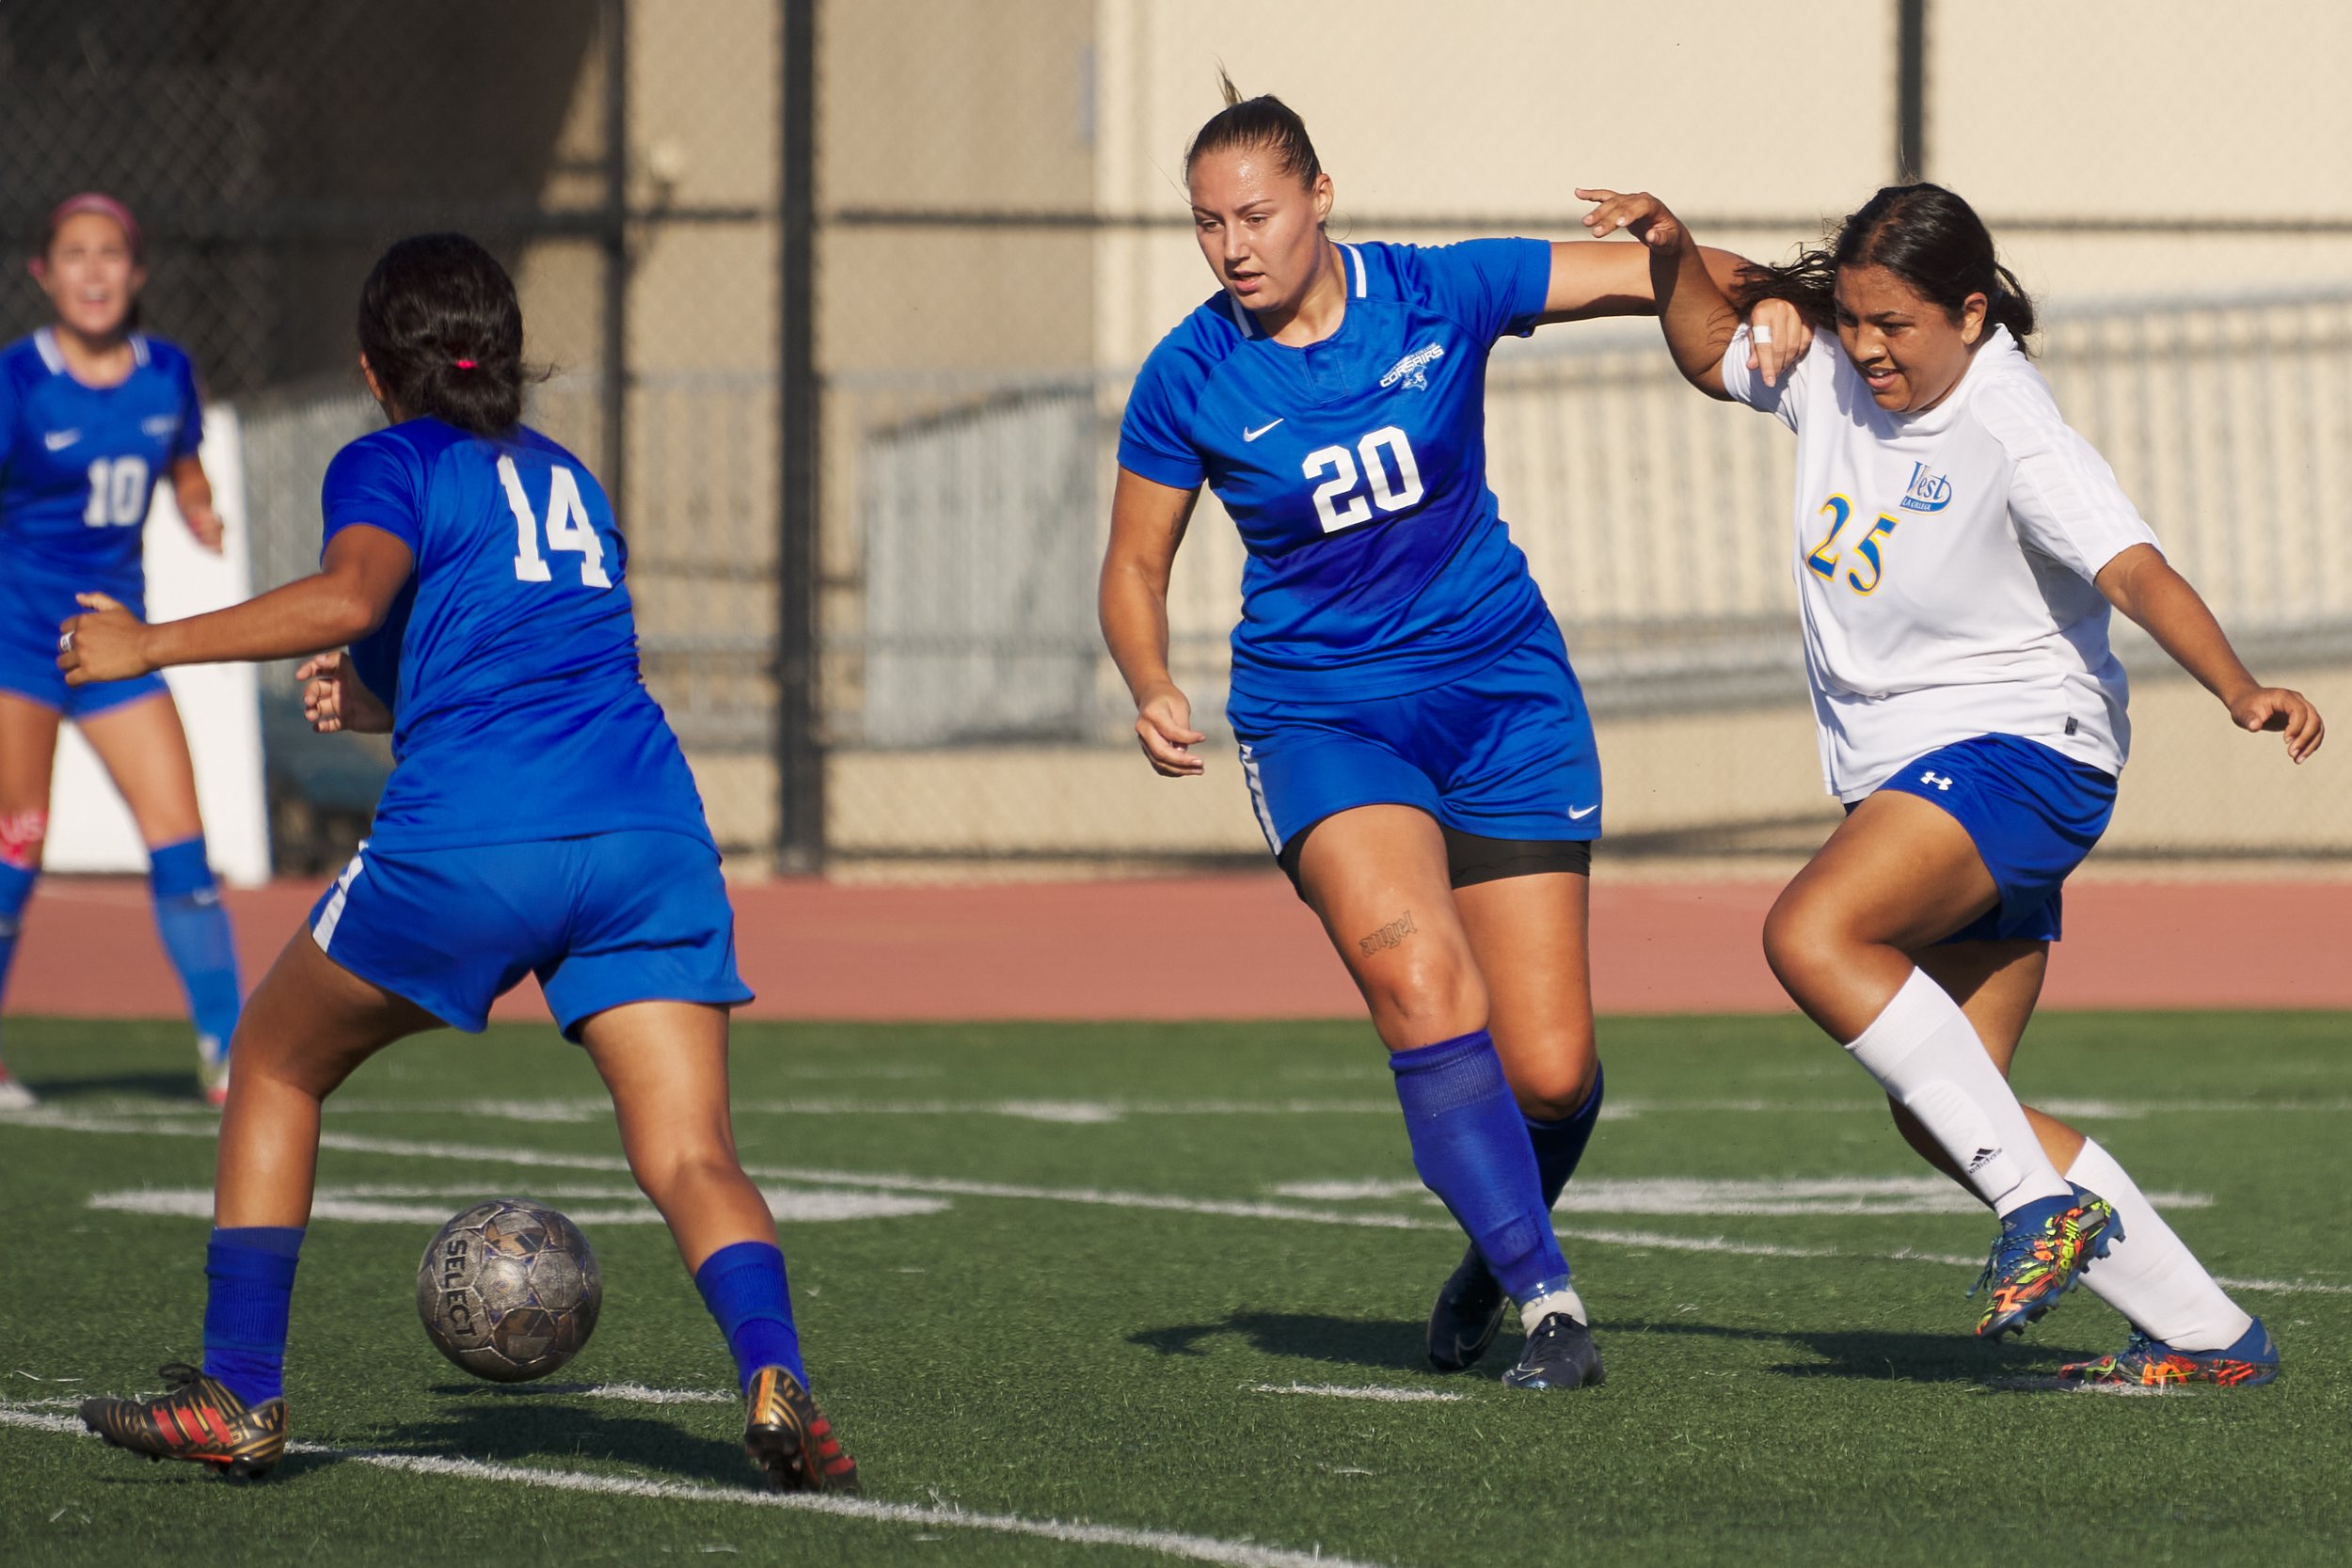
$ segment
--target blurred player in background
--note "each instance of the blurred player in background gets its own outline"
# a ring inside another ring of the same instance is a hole
[[[282,1365],[295,1261],[310,1205],[323,1098],[391,1040],[445,1024],[480,1032],[494,999],[534,972],[565,1037],[582,1045],[611,1089],[632,1173],[663,1215],[739,1367],[749,1454],[778,1488],[850,1489],[856,1471],[808,1393],[773,1217],[734,1153],[727,1091],[728,1007],[751,999],[736,970],[732,913],[692,775],[640,671],[623,541],[600,485],[576,457],[521,423],[523,325],[511,279],[474,241],[447,233],[401,241],[373,270],[359,304],[361,367],[393,425],[346,446],[327,469],[322,572],[226,610],[150,627],[98,594],[66,629],[58,662],[77,689],[183,662],[275,659],[350,644],[305,665],[306,707],[319,730],[391,731],[397,761],[367,840],[255,992],[244,1022],[219,1148],[203,1369],[166,1368],[174,1388],[153,1401],[92,1400],[82,1412],[94,1430],[132,1450],[258,1474],[275,1465],[286,1444]]]
[[[0,989],[4,989],[23,913],[40,871],[59,721],[72,718],[123,795],[150,856],[152,900],[164,944],[185,990],[198,1036],[199,1072],[207,1099],[221,1103],[240,997],[231,931],[208,864],[188,745],[170,694],[157,674],[70,688],[56,667],[57,627],[81,592],[98,591],[143,614],[143,530],[156,482],[168,477],[182,515],[200,545],[218,552],[223,531],[199,455],[202,424],[194,367],[182,349],[136,330],[135,305],[145,281],[140,229],[129,210],[107,196],[85,192],[55,208],[30,269],[54,309],[53,324],[0,351]],[[33,1096],[0,1065],[0,1109],[31,1105]]]
[[[1549,1216],[1589,1140],[1603,1097],[1592,1022],[1587,936],[1589,848],[1601,831],[1601,780],[1590,722],[1557,626],[1500,517],[1484,471],[1484,367],[1497,339],[1538,325],[1652,310],[1648,268],[1639,246],[1495,239],[1438,247],[1333,242],[1325,231],[1334,195],[1300,118],[1272,96],[1241,101],[1227,80],[1226,108],[1200,128],[1184,164],[1198,242],[1221,289],[1156,346],[1127,405],[1100,606],[1104,634],[1137,705],[1136,735],[1153,768],[1178,779],[1202,771],[1188,702],[1168,668],[1167,593],[1173,559],[1204,482],[1231,514],[1249,551],[1227,707],[1261,829],[1362,992],[1393,1069],[1418,1170],[1472,1242],[1432,1308],[1426,1350],[1433,1366],[1454,1371],[1480,1359],[1513,1301],[1529,1338],[1504,1382],[1522,1388],[1575,1387],[1601,1381],[1601,1363]]]
[[[1785,378],[1751,369],[1751,337],[1684,228],[1653,196],[1601,193],[1587,224],[1599,235],[1629,228],[1647,243],[1666,338],[1681,371],[1700,389],[1775,415],[1798,436],[1794,568],[1827,784],[1851,815],[1777,901],[1763,933],[1767,957],[1791,997],[1885,1087],[1906,1139],[2000,1215],[1978,1334],[1992,1338],[2046,1313],[2078,1276],[2123,1314],[2136,1330],[2122,1353],[2062,1369],[2070,1382],[2259,1384],[2276,1377],[2280,1355],[2264,1327],[2228,1298],[2107,1151],[2061,1121],[2021,1105],[2006,1078],[2060,931],[2061,884],[2106,830],[2128,746],[2125,674],[2106,641],[2112,604],[2218,699],[2239,729],[2278,731],[2297,764],[2322,744],[2321,717],[2299,692],[2262,686],[2246,669],[2200,595],[2170,565],[2103,458],[2067,424],[2025,349],[2035,310],[1972,208],[1947,189],[1920,184],[1885,188],[1842,223],[1827,246],[1742,277],[1734,298],[1791,302],[1820,333]]]

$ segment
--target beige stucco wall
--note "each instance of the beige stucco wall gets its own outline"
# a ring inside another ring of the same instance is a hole
[[[1517,227],[1567,236],[1580,182],[1649,186],[1693,216],[1772,218],[1705,236],[1751,254],[1780,254],[1883,180],[1892,157],[1893,7],[1883,0],[1815,0],[1766,15],[1731,0],[1643,8],[1586,0],[1472,0],[1436,11],[1411,0],[846,0],[820,8],[820,206],[1103,214],[1125,227],[921,228],[827,225],[819,243],[819,356],[833,388],[825,425],[827,625],[854,631],[861,607],[856,457],[862,429],[936,407],[996,374],[1129,367],[1214,285],[1182,223],[1181,150],[1216,103],[1220,61],[1247,92],[1276,90],[1305,113],[1339,187],[1338,230],[1348,238],[1445,239],[1464,230],[1381,228],[1382,214],[1552,214]],[[2351,104],[2332,79],[2352,40],[2352,9],[2312,0],[2217,12],[2199,0],[2153,0],[2126,11],[2006,0],[1932,6],[1929,166],[1995,217],[2352,216]],[[903,848],[910,833],[1035,853],[1132,840],[1244,852],[1258,841],[1236,779],[1166,786],[1125,752],[1078,750],[902,757],[850,752],[833,761],[834,828],[845,850]],[[778,34],[768,0],[639,0],[632,7],[632,182],[639,198],[770,206],[776,193]],[[2321,768],[2282,779],[2255,743],[2217,731],[2190,687],[2157,681],[2140,693],[2141,751],[2112,842],[2220,846],[2285,821],[2314,843],[2352,844],[2345,796]],[[1668,833],[1703,821],[1795,819],[1822,813],[1804,714],[1782,710],[1608,721],[1612,830]],[[642,377],[694,369],[772,371],[776,326],[773,223],[649,227],[641,238],[630,295],[631,351]],[[2052,234],[2010,227],[2003,250],[2044,301],[2060,307],[2125,295],[2226,293],[2352,281],[2352,236]],[[740,581],[669,584],[646,594],[651,626],[771,627],[772,494],[750,481],[774,465],[772,403],[754,404],[730,458],[750,500],[681,507],[640,491],[630,512],[740,530]],[[1240,552],[1210,504],[1179,567],[1182,613],[1203,626],[1230,624]],[[746,842],[772,831],[773,775],[761,757],[696,758],[722,831]],[[577,301],[594,288],[594,257],[552,246],[525,261],[527,294]],[[677,484],[687,458],[641,406],[631,483]],[[1595,592],[1565,534],[1541,543],[1538,566],[1569,610]],[[1538,522],[1556,510],[1536,462],[1517,462],[1505,507]],[[587,146],[599,110],[592,63],[572,115]],[[856,671],[830,670],[837,696],[854,696]],[[2340,671],[2304,677],[2344,700]],[[1778,515],[1784,498],[1759,490],[1758,515]],[[563,342],[557,355],[579,363],[595,345]]]

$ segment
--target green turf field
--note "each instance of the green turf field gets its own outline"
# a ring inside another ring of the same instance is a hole
[[[8,1055],[48,1107],[0,1125],[0,1558],[11,1563],[583,1563],[695,1560],[809,1563],[1459,1563],[2338,1562],[2352,1533],[2352,1220],[2343,1188],[2352,1050],[2344,1016],[2054,1016],[2038,1024],[2021,1078],[2029,1095],[2078,1114],[2151,1190],[2183,1194],[2174,1223],[2278,1336],[2289,1370],[2267,1390],[2128,1398],[2050,1390],[2060,1359],[2119,1344],[2122,1323],[2086,1291],[2018,1345],[1979,1346],[1963,1296],[1990,1229],[1921,1176],[1843,1055],[1793,1020],[1637,1020],[1605,1024],[1612,1109],[1559,1221],[1608,1361],[1604,1389],[1515,1395],[1482,1372],[1448,1380],[1420,1370],[1420,1320],[1461,1242],[1416,1187],[1379,1053],[1361,1025],[745,1027],[736,1060],[742,1153],[777,1200],[818,1390],[865,1468],[865,1499],[846,1513],[757,1501],[728,1403],[652,1400],[732,1388],[731,1366],[661,1228],[629,1195],[592,1070],[547,1029],[437,1036],[388,1052],[330,1104],[321,1197],[297,1287],[289,1385],[298,1454],[257,1486],[149,1465],[60,1430],[82,1392],[154,1388],[157,1362],[199,1356],[209,1137],[179,1026],[10,1022]],[[607,1298],[594,1342],[549,1387],[474,1383],[430,1350],[411,1307],[417,1256],[441,1215],[501,1191],[542,1196],[580,1218],[602,1260]]]

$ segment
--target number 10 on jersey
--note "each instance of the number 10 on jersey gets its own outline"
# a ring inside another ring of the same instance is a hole
[[[1313,500],[1323,531],[1330,534],[1370,520],[1375,505],[1384,514],[1399,513],[1422,501],[1425,490],[1408,439],[1401,429],[1391,425],[1368,434],[1359,440],[1353,455],[1343,446],[1332,445],[1308,453],[1302,467],[1303,476],[1311,481],[1327,473],[1332,475],[1313,491]],[[1359,483],[1369,479],[1369,495],[1358,492]],[[1392,483],[1388,467],[1391,461],[1397,472]]]
[[[579,552],[580,579],[584,586],[609,590],[612,585],[604,568],[601,544],[587,515],[576,477],[566,466],[552,465],[545,529],[548,550]],[[540,551],[540,526],[512,457],[500,456],[496,467],[517,529],[517,551],[514,563],[516,579],[527,582],[551,582],[550,566]]]

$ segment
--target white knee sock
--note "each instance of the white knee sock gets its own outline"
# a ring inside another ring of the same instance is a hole
[[[2036,1200],[2067,1195],[2071,1189],[2044,1153],[2017,1098],[1993,1062],[1963,1010],[1925,972],[1916,969],[1863,1034],[1845,1047],[1874,1079],[1922,1125],[1963,1172],[1969,1188],[2004,1216]]]
[[[2224,1349],[2245,1335],[2252,1320],[2230,1299],[2110,1154],[2088,1138],[2066,1174],[2070,1180],[2106,1199],[2121,1215],[2123,1235],[2107,1255],[2081,1275],[2083,1283],[2144,1333],[2177,1349],[2205,1351]]]

